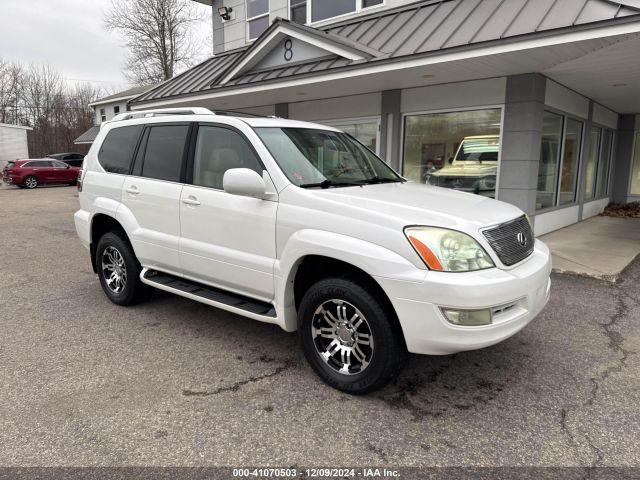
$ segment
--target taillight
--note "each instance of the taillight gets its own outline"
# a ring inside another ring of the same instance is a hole
[[[82,192],[82,183],[83,179],[84,171],[83,169],[80,169],[78,173],[77,182],[77,188],[78,192]]]

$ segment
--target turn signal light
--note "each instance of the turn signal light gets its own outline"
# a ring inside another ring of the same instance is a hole
[[[419,240],[413,236],[409,235],[408,238],[413,246],[418,252],[422,258],[432,270],[442,271],[443,267],[438,258],[429,247]]]

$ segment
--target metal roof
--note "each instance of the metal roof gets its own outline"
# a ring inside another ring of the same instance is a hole
[[[100,130],[100,126],[93,126],[84,133],[74,140],[74,144],[90,144],[94,141],[98,134]]]
[[[155,87],[154,85],[149,85],[147,86],[141,86],[135,87],[122,91],[116,93],[96,100],[90,103],[90,105],[97,105],[107,103],[114,100],[119,99],[125,99],[134,97],[143,93]]]
[[[365,61],[357,61],[358,66],[407,56],[436,53],[450,48],[475,46],[486,42],[495,41],[612,20],[640,14],[640,0],[447,0],[424,0],[415,3],[331,24],[318,29],[294,24],[280,18],[250,47],[218,55],[134,99],[131,103],[137,103],[266,81],[270,81],[350,66],[357,62],[338,56],[264,71],[241,74],[223,84],[220,80],[223,74],[255,50],[263,39],[281,24],[303,29],[311,36],[327,34],[333,39],[380,53]]]

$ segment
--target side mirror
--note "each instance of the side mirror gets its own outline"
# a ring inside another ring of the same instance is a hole
[[[260,197],[266,193],[266,186],[262,177],[253,170],[245,168],[234,168],[226,171],[223,178],[223,187],[225,192],[236,195],[255,197]]]
[[[65,168],[68,169],[72,167],[68,164],[67,163]]]

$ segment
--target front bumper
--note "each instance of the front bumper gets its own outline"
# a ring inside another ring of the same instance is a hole
[[[408,349],[411,353],[441,355],[482,348],[501,342],[518,332],[539,314],[549,299],[550,289],[551,258],[547,246],[537,240],[534,252],[525,261],[509,270],[494,268],[475,272],[457,273],[429,271],[422,282],[375,277],[392,302],[400,322]],[[446,320],[439,307],[478,309],[506,306],[512,307],[496,315],[491,325],[470,327],[453,325]]]

